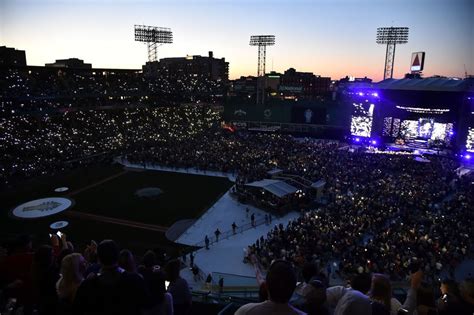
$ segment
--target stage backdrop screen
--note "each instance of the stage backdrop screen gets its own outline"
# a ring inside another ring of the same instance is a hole
[[[468,129],[468,133],[466,141],[466,150],[469,152],[474,152],[474,127],[469,127]]]

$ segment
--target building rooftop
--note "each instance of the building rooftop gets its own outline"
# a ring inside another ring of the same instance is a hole
[[[374,84],[373,83],[373,87],[379,89],[406,90],[440,91],[457,92],[474,92],[474,78],[462,79],[458,79],[438,77],[430,77],[432,78],[416,79],[387,79]]]

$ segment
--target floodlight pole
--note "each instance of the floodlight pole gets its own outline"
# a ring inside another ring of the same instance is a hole
[[[157,52],[158,44],[155,42],[147,42],[148,56],[148,61],[150,62],[157,61],[158,59]]]
[[[395,56],[395,51],[396,45],[393,43],[388,43],[386,49],[385,67],[384,74],[384,79],[389,78],[393,78],[393,72]]]
[[[147,44],[148,58],[148,62],[155,62],[158,60],[157,51],[160,46],[164,44],[171,44],[173,41],[173,37],[171,29],[167,28],[150,26],[142,25],[135,25],[134,29],[135,31],[135,41],[145,42]]]
[[[275,41],[275,35],[257,35],[255,36],[251,36],[250,43],[251,46],[258,46],[258,54],[257,77],[257,87],[256,104],[264,104],[265,100],[265,82],[266,60],[266,46],[274,45]]]
[[[265,76],[266,54],[266,45],[264,44],[259,44],[258,47],[258,59],[257,80],[257,104],[261,103],[262,104],[266,103],[265,102],[265,92],[264,90],[265,86],[265,82],[264,78]]]
[[[393,77],[393,73],[395,57],[396,44],[404,44],[408,42],[408,35],[409,29],[406,27],[382,27],[377,29],[377,37],[376,42],[379,44],[386,44],[386,53],[384,71],[384,80]]]

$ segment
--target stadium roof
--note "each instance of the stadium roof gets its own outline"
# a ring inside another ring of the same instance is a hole
[[[246,186],[256,187],[261,188],[275,195],[280,198],[285,196],[291,194],[295,193],[297,190],[297,188],[281,180],[267,179],[263,179],[265,180],[262,180],[246,184]]]
[[[460,92],[474,92],[474,79],[472,78],[462,80],[449,78],[431,77],[433,78],[417,79],[387,79],[374,84],[373,83],[373,87],[379,89],[406,90],[414,90],[437,91]]]

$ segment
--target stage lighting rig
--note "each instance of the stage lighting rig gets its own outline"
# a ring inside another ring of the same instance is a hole
[[[173,41],[173,36],[172,32],[170,28],[159,27],[140,25],[135,25],[134,30],[135,37],[135,41],[143,42],[147,43],[148,53],[148,61],[150,62],[157,61],[157,48],[164,44],[171,44]]]
[[[408,42],[409,27],[381,27],[377,29],[376,44],[387,44],[386,53],[384,75],[384,80],[393,77],[393,70],[394,66],[395,52],[396,44],[404,44]]]

